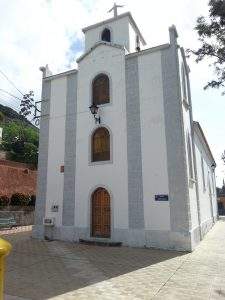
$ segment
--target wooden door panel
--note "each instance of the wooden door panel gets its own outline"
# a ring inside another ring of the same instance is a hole
[[[110,237],[111,226],[110,225],[111,221],[110,214],[110,197],[108,193],[105,189],[101,188],[94,192],[94,193],[92,197],[92,235],[96,237]]]

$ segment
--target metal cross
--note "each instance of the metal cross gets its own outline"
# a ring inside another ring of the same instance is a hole
[[[121,7],[123,7],[123,5],[117,5],[115,2],[113,6],[108,12],[108,13],[112,11],[114,11],[114,17],[115,19],[118,15],[117,9]]]

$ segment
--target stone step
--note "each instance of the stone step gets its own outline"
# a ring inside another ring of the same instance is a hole
[[[101,238],[99,239],[79,239],[79,243],[82,244],[90,245],[112,247],[118,247],[122,246],[122,242],[113,242],[109,240],[105,239],[101,239]]]

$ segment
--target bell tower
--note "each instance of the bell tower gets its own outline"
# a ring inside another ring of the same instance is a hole
[[[82,29],[82,30],[85,35],[85,51],[90,50],[95,44],[103,42],[108,43],[119,45],[124,47],[128,53],[139,51],[146,45],[146,43],[139,29],[130,12],[128,12],[118,15],[118,8],[124,7],[115,3],[114,2],[114,6],[107,12],[112,12],[113,10],[114,16],[111,18],[103,21],[89,26]]]

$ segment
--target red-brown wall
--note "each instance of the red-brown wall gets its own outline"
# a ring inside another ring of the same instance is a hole
[[[36,187],[37,171],[32,169],[31,165],[21,163],[4,160],[0,160],[0,195],[6,195],[10,197],[11,197],[12,194],[17,193],[21,193],[29,195],[36,195]]]

